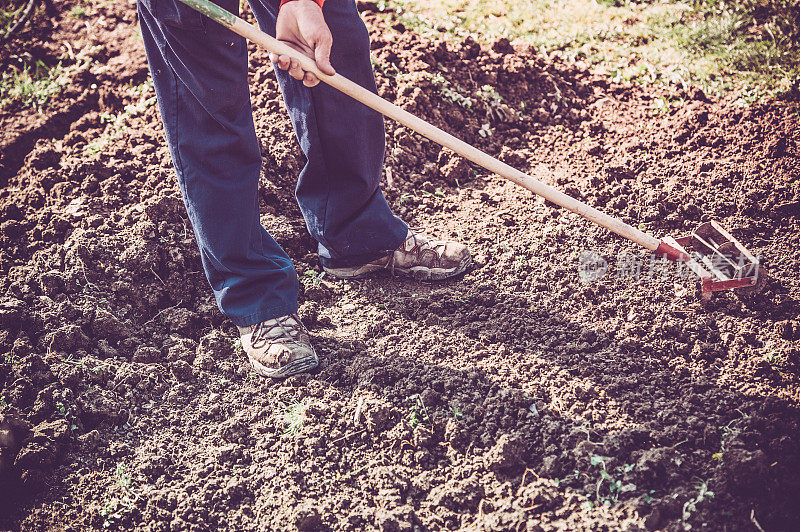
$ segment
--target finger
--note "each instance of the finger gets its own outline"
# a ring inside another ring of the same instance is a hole
[[[303,80],[303,84],[307,87],[313,87],[319,84],[319,80],[316,75],[310,72],[306,72]]]
[[[292,60],[291,65],[288,72],[289,72],[290,76],[298,80],[303,80],[305,73],[299,63],[298,61]]]
[[[280,69],[285,70],[289,69],[291,65],[291,61],[289,57],[284,55],[281,55],[276,58],[275,62],[278,66]]]
[[[318,67],[323,73],[330,75],[334,75],[335,71],[330,62],[330,56],[332,44],[332,38],[330,34],[329,34],[319,39],[317,42],[314,50],[315,60]]]

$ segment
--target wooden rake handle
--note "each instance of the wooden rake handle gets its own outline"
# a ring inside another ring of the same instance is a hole
[[[313,73],[322,81],[369,107],[445,147],[478,165],[515,183],[603,227],[652,251],[658,250],[661,243],[659,239],[602,212],[518,170],[389,102],[339,74],[329,75],[319,70],[314,60],[207,0],[180,0],[185,4],[201,12],[217,22],[275,54],[288,56],[298,61],[304,70]],[[543,168],[536,171],[540,176],[547,177],[550,173]]]

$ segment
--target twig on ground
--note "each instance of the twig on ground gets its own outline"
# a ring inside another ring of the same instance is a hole
[[[10,27],[4,35],[0,35],[0,43],[8,41],[16,32],[20,31],[25,24],[32,16],[40,0],[28,0],[23,12],[19,19]],[[57,13],[57,12],[51,0],[43,0],[46,13],[51,20]]]
[[[753,524],[757,529],[760,532],[765,532],[764,530],[755,517],[754,509],[751,509],[750,518],[750,519]]]
[[[358,431],[348,434],[330,442],[330,444],[334,444],[353,436],[357,435],[366,431],[367,429],[365,428]]]
[[[355,424],[359,424],[364,403],[365,397],[366,396],[362,395],[359,398],[355,412],[354,417],[354,422]]]
[[[4,35],[0,36],[0,42],[4,42],[8,40],[19,30],[23,27],[34,11],[37,4],[38,4],[38,0],[29,0],[22,14]]]
[[[152,265],[150,267],[151,272],[155,275],[155,276],[162,284],[162,285],[166,287],[167,286],[166,284],[161,277],[157,274]]]

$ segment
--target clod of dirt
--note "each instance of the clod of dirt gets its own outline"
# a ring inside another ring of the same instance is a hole
[[[452,480],[440,486],[435,487],[430,493],[428,499],[437,507],[445,507],[453,511],[464,510],[475,511],[477,507],[484,495],[483,488],[477,476],[474,474],[467,478],[462,480]]]
[[[0,413],[0,475],[2,475],[13,463],[21,444],[28,436],[32,428],[31,424],[10,412]]]
[[[760,449],[753,451],[738,449],[732,449],[723,453],[720,466],[722,478],[726,479],[736,490],[750,490],[757,489],[763,486],[764,479],[764,475],[767,469],[767,465],[765,453]]]
[[[310,501],[304,501],[297,505],[294,511],[294,516],[293,520],[296,528],[301,531],[314,531],[322,529],[324,526],[319,506]]]
[[[508,469],[522,465],[524,461],[522,457],[523,453],[523,447],[518,438],[508,434],[504,434],[499,438],[495,444],[484,456],[484,463],[487,468],[496,471]]]
[[[460,183],[465,183],[471,179],[471,169],[468,162],[448,149],[442,149],[438,158],[438,163],[442,177],[449,185],[454,186]]]

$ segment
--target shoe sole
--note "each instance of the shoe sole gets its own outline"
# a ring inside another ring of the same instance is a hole
[[[450,269],[434,268],[428,268],[423,266],[419,266],[408,268],[401,268],[395,267],[393,271],[401,276],[413,278],[418,281],[439,281],[459,275],[468,269],[472,264],[471,256],[465,259],[455,268]],[[361,279],[369,276],[378,271],[387,269],[382,266],[372,266],[370,265],[356,270],[342,269],[324,268],[324,271],[334,277],[342,279]]]
[[[248,356],[252,368],[255,372],[264,377],[277,378],[284,378],[298,374],[307,372],[317,367],[319,362],[318,357],[315,355],[306,357],[293,361],[286,365],[278,369],[268,368],[253,358]]]
[[[366,265],[358,269],[344,268],[323,268],[326,273],[336,278],[343,279],[360,279],[368,276],[376,272],[386,269],[385,266],[375,265]]]

